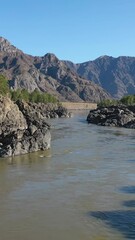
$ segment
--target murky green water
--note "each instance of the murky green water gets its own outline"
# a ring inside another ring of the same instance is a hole
[[[109,240],[114,240],[135,239],[135,130],[99,127],[94,125],[88,125],[85,121],[87,113],[76,114],[70,119],[60,119],[50,120],[53,126],[52,133],[52,146],[51,150],[23,156],[12,159],[1,159],[0,164],[0,240]]]

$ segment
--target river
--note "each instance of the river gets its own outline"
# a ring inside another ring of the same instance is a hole
[[[51,150],[6,159],[1,159],[0,164],[0,240],[114,240],[135,239],[135,130],[124,129],[120,128],[102,127],[90,124],[85,121],[88,112],[76,112],[72,118],[48,120],[52,123],[52,145]]]

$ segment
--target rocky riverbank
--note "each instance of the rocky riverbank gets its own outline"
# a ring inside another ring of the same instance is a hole
[[[22,101],[18,101],[15,103],[6,97],[0,96],[0,157],[6,157],[34,152],[40,150],[44,150],[50,148],[51,137],[50,130],[50,125],[46,121],[47,118],[70,117],[70,115],[65,108],[56,104],[50,104],[46,105],[41,103],[37,104],[33,103],[27,103]]]
[[[95,109],[97,110],[91,110],[88,115],[87,118],[88,123],[91,123],[104,126],[122,127],[129,128],[135,128],[135,106],[127,106],[121,105],[119,106],[102,107]]]

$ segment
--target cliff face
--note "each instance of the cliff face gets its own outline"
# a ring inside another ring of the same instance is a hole
[[[110,97],[108,93],[99,86],[94,83],[79,76],[77,72],[73,71],[67,66],[65,62],[61,61],[53,54],[47,54],[42,57],[35,57],[25,54],[20,50],[13,46],[4,38],[0,38],[0,73],[5,75],[9,80],[10,87],[15,89],[20,88],[24,88],[28,90],[28,91],[32,91],[36,89],[43,92],[48,92],[52,94],[61,100],[75,101],[79,102],[84,101],[93,101],[91,102],[99,101],[106,98]]]
[[[4,136],[8,136],[11,132],[11,128],[12,128],[12,132],[16,131],[18,128],[21,132],[22,131],[27,129],[27,123],[23,115],[19,110],[17,105],[12,102],[9,98],[0,96],[0,134]],[[2,138],[1,141],[3,140]]]
[[[128,94],[135,94],[135,57],[121,57],[115,58],[107,56],[102,56],[93,61],[89,61],[84,63],[78,64],[75,65],[70,62],[65,62],[70,69],[86,79],[91,81],[97,84],[110,93],[111,96],[116,98],[120,98]]]

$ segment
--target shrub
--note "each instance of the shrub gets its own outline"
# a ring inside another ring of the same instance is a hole
[[[118,105],[119,103],[119,101],[117,100],[110,99],[106,99],[104,100],[103,100],[96,105],[99,107],[108,107],[114,105]]]
[[[98,107],[108,107],[112,105],[117,105],[121,104],[128,105],[135,105],[135,95],[129,95],[125,96],[119,100],[107,99],[102,101],[98,103]]]
[[[0,93],[1,95],[5,95],[9,93],[9,89],[8,80],[6,79],[7,78],[2,75],[0,75]]]
[[[124,96],[120,101],[122,104],[129,105],[134,105],[135,103],[135,95],[126,95],[128,96]]]
[[[55,97],[48,93],[43,93],[39,92],[36,88],[32,93],[30,93],[25,89],[21,89],[23,90],[17,89],[19,90],[13,90],[9,91],[11,92],[11,99],[14,101],[16,101],[20,99],[21,100],[25,100],[26,102],[41,103],[39,102],[47,104],[48,103],[57,103],[58,101]]]

